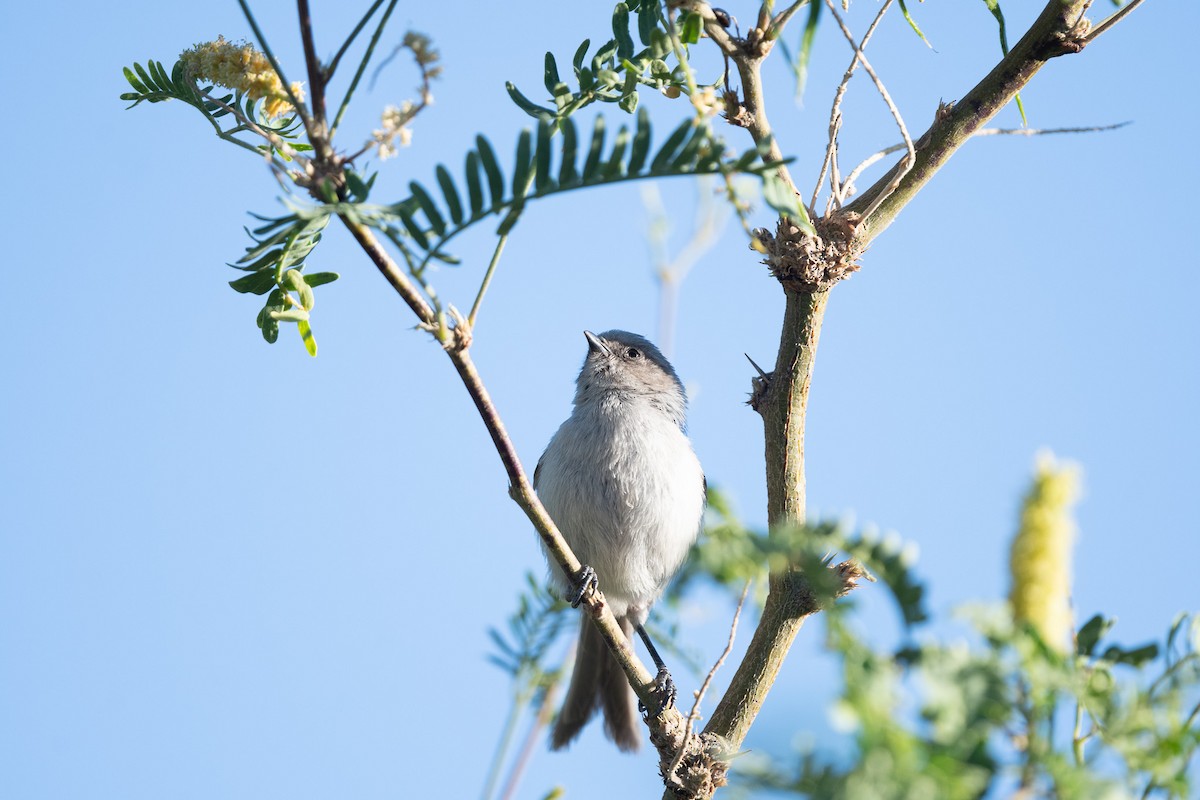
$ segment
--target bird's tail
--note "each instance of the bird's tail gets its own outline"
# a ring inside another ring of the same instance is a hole
[[[641,728],[636,707],[636,698],[623,672],[594,624],[585,618],[582,623],[570,686],[552,732],[551,748],[555,750],[564,748],[574,740],[599,707],[603,711],[606,735],[624,752],[638,750],[641,739]],[[619,622],[627,638],[632,632],[632,624],[623,617]]]

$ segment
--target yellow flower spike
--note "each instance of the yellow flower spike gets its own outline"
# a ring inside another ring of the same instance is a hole
[[[1073,463],[1059,464],[1051,453],[1043,452],[1037,458],[1036,475],[1023,503],[1018,531],[1013,541],[1010,556],[1011,585],[1010,600],[1015,622],[1030,622],[1049,646],[1064,654],[1074,625],[1070,605],[1072,547],[1076,531],[1071,509],[1079,495],[1080,469]]]
[[[271,66],[269,59],[250,44],[228,42],[220,35],[217,40],[203,43],[181,53],[180,58],[188,74],[199,81],[211,83],[243,92],[254,101],[265,100],[262,111],[267,118],[275,118],[291,112],[293,107],[278,75]],[[291,88],[298,101],[304,101],[302,84],[293,82]]]

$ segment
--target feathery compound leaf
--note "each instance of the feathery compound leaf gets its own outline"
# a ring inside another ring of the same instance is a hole
[[[567,117],[560,120],[560,129],[563,136],[562,154],[559,177],[559,186],[565,188],[573,185],[579,180],[576,166],[577,152],[577,137],[576,128],[571,118]]]
[[[499,166],[495,153],[488,140],[479,134],[476,139],[479,156],[487,175],[491,199],[493,206],[499,206],[503,201],[505,189],[503,174]]]
[[[460,198],[449,171],[442,164],[436,166],[435,174],[448,208],[451,220],[456,225],[460,225],[464,220],[463,210]]]

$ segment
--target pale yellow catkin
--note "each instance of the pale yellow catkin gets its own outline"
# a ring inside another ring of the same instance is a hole
[[[1009,597],[1015,621],[1031,623],[1046,643],[1060,652],[1066,652],[1073,628],[1073,617],[1070,604],[1071,588],[1072,548],[1076,532],[1072,509],[1079,496],[1080,470],[1075,464],[1059,464],[1050,453],[1039,454],[1034,480],[1024,499],[1018,531],[1013,541],[1010,554],[1011,588]]]

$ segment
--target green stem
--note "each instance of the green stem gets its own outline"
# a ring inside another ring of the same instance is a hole
[[[493,277],[494,272],[505,246],[508,236],[507,232],[499,238],[496,247],[468,317],[468,322],[471,328],[474,329],[478,312],[487,290]]]
[[[501,769],[505,761],[515,733],[521,710],[527,701],[517,693],[513,697],[507,717],[491,763],[480,800],[489,800],[494,796]]]
[[[390,0],[373,35],[335,116],[328,135],[332,139],[348,107],[353,95],[370,60],[380,37],[396,5],[397,0]]]
[[[324,76],[326,83],[332,78],[342,58],[366,24],[385,0],[376,0],[353,29],[324,70]]]

